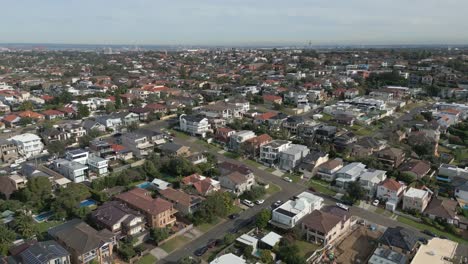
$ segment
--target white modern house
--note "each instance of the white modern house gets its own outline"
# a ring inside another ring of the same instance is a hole
[[[82,164],[78,162],[64,159],[57,159],[53,162],[55,170],[57,171],[70,180],[76,183],[78,183],[82,182],[86,180],[86,170],[88,170],[88,166]]]
[[[350,182],[354,182],[358,180],[358,179],[366,170],[366,165],[362,163],[358,162],[354,162],[345,166],[338,171],[335,176],[336,178],[336,186],[345,189],[348,185]]]
[[[382,182],[387,178],[386,173],[386,171],[381,170],[367,169],[367,170],[363,172],[360,176],[359,184],[367,191],[367,196],[373,198],[376,193],[378,185]]]
[[[411,187],[405,193],[403,197],[403,210],[414,210],[421,213],[425,210],[430,201],[431,195],[432,194],[429,190],[425,189],[427,190],[418,189]]]
[[[260,147],[260,161],[265,164],[268,165],[275,165],[279,163],[280,155],[281,152],[285,150],[291,146],[291,142],[290,141],[282,140],[274,140]]]
[[[244,130],[237,132],[232,135],[231,134],[229,145],[230,149],[235,150],[239,150],[241,147],[242,143],[246,141],[255,137],[256,137],[256,135],[253,131],[247,130]]]
[[[310,152],[309,148],[307,146],[296,144],[291,144],[288,148],[280,152],[279,163],[280,161],[279,165],[280,169],[285,170],[294,170]]]
[[[11,137],[9,140],[13,142],[17,146],[19,154],[27,158],[28,158],[39,155],[43,150],[44,149],[44,145],[41,141],[40,137],[34,134],[30,133],[24,133],[26,134],[22,134]]]
[[[304,192],[295,197],[294,196],[294,200],[289,200],[280,206],[274,209],[272,213],[272,218],[270,221],[271,224],[284,229],[289,229],[294,227],[301,219],[315,210],[319,210],[323,205],[324,199],[309,192]]]
[[[126,147],[130,150],[132,151],[133,155],[137,157],[138,158],[142,158],[154,152],[154,144],[152,144],[146,136],[131,132],[132,133],[126,133],[121,137],[122,143],[122,145]]]
[[[179,118],[179,126],[180,130],[191,135],[197,135],[203,137],[205,137],[207,132],[211,131],[210,129],[210,125],[207,118],[199,115],[190,115],[182,114]]]
[[[87,162],[90,171],[94,172],[99,176],[107,175],[108,173],[108,160],[100,157],[93,154],[91,154],[88,159]]]

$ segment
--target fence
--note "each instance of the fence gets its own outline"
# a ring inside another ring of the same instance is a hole
[[[177,236],[182,235],[186,232],[192,229],[193,229],[193,224],[191,224],[186,226],[182,229],[181,229],[164,240],[159,242],[158,245],[159,246],[160,246],[170,240]]]

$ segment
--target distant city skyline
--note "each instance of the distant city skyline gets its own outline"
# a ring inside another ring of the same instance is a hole
[[[0,0],[3,21],[0,30],[0,43],[40,43],[73,44],[130,45],[221,45],[225,46],[248,45],[307,45],[310,41],[311,45],[367,45],[448,44],[459,45],[468,44],[468,31],[464,28],[468,23],[468,16],[464,15],[468,7],[468,1],[464,0],[294,0],[287,1],[271,0],[175,0],[171,1],[149,0],[82,0],[78,1],[54,0],[35,1],[31,0],[8,1]]]

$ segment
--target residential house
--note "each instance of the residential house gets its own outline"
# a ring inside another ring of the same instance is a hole
[[[376,248],[369,260],[367,264],[406,264],[408,260],[406,256],[406,255],[400,253],[387,248],[381,247],[377,247],[379,248]]]
[[[308,147],[307,149],[307,146],[295,144],[290,144],[289,147],[281,151],[280,150],[279,159],[279,168],[287,171],[291,170],[291,171],[295,169],[309,153],[310,151]]]
[[[123,122],[120,116],[112,115],[106,115],[102,116],[99,116],[95,117],[95,121],[98,123],[99,123],[105,127],[106,129],[117,130],[123,126],[124,126]],[[93,128],[96,125],[89,123],[88,126],[92,125]]]
[[[238,171],[234,171],[226,175],[220,176],[219,179],[221,187],[227,189],[238,196],[243,194],[244,192],[249,190],[254,186],[255,182],[255,178],[253,174],[252,173],[246,174],[242,173]]]
[[[447,239],[439,238],[431,238],[427,244],[422,244],[419,248],[411,262],[411,264],[439,264],[462,263],[467,257],[466,248],[464,248],[456,242]]]
[[[243,143],[248,140],[257,136],[255,134],[253,131],[244,130],[231,134],[229,144],[229,148],[234,151],[240,151]]]
[[[345,166],[335,173],[336,186],[343,189],[346,189],[349,183],[357,181],[362,174],[367,171],[366,169],[366,165],[362,163],[358,162],[354,162]]]
[[[182,179],[182,183],[187,186],[193,186],[199,195],[206,196],[212,194],[212,193],[220,190],[221,188],[220,182],[208,177],[202,176],[198,174],[192,174]]]
[[[291,143],[290,141],[282,140],[274,140],[260,147],[260,161],[265,164],[269,166],[272,166],[278,164],[280,159],[280,153],[284,150],[290,147]]]
[[[297,130],[299,126],[305,123],[305,119],[303,117],[299,116],[290,116],[282,123],[282,127],[292,134],[297,134]]]
[[[0,139],[0,158],[3,163],[7,163],[8,164],[12,163],[16,161],[18,157],[18,151],[17,147],[13,141],[11,141],[4,139]]]
[[[21,118],[18,116],[14,114],[11,114],[7,115],[2,118],[2,122],[4,123],[6,127],[11,128],[17,127],[20,123]]]
[[[108,160],[112,160],[116,159],[116,154],[114,150],[113,149],[111,144],[101,139],[95,139],[90,142],[90,149],[96,153],[99,156]]]
[[[424,212],[425,215],[432,219],[440,219],[449,224],[457,225],[459,219],[457,215],[457,209],[458,201],[454,200],[439,198],[433,198],[429,203],[426,208]]]
[[[116,158],[123,161],[127,161],[132,159],[133,157],[133,152],[129,149],[122,145],[116,144],[112,144],[111,147],[116,156]]]
[[[100,264],[107,264],[113,263],[113,249],[116,244],[116,239],[115,235],[106,229],[98,231],[79,219],[74,219],[52,228],[48,230],[48,234],[52,237],[68,251],[71,255],[71,262],[83,264],[93,261]]]
[[[116,199],[125,203],[131,208],[140,212],[146,217],[146,221],[147,225],[151,228],[161,228],[173,226],[176,222],[176,218],[175,215],[177,212],[172,203],[163,199],[159,198],[152,198],[151,193],[144,189],[139,188],[135,188],[127,192],[115,196]]]
[[[271,118],[279,114],[275,112],[265,112],[267,113],[258,114],[254,116],[254,124],[259,125],[265,124]]]
[[[388,248],[400,253],[405,254],[413,253],[419,244],[418,241],[418,236],[415,231],[397,226],[399,227],[388,227],[384,233],[379,239],[379,246],[383,246],[384,248]]]
[[[21,156],[28,158],[39,155],[43,150],[45,145],[41,142],[41,138],[34,134],[30,133],[25,133],[18,135],[14,136],[9,139],[11,141],[17,146],[18,152]]]
[[[373,198],[377,191],[378,187],[378,185],[384,181],[387,177],[386,175],[386,171],[380,170],[368,169],[360,175],[359,183],[367,193],[367,197]]]
[[[70,253],[54,240],[36,242],[29,246],[18,254],[15,259],[20,260],[16,263],[29,264],[71,264]],[[28,243],[21,245],[22,246]]]
[[[303,174],[305,178],[309,179],[313,177],[314,176],[316,172],[318,167],[329,160],[329,158],[328,154],[321,151],[313,150],[311,150],[309,154],[305,157],[299,165],[298,170]]]
[[[209,263],[211,264],[246,264],[247,262],[246,260],[232,253],[228,253],[228,254],[221,255]]]
[[[104,176],[108,174],[108,160],[95,155],[96,154],[90,154],[87,163],[89,170],[90,174],[92,173],[97,175],[98,176]]]
[[[86,173],[89,167],[78,162],[64,159],[57,159],[53,161],[53,165],[54,169],[67,178],[72,181],[76,183],[79,183],[85,181],[87,176]]]
[[[121,136],[122,145],[126,147],[127,149],[131,150],[134,156],[140,159],[149,155],[154,152],[154,144],[151,143],[146,136],[138,134],[137,132],[128,132],[130,133],[126,133]]]
[[[283,102],[283,101],[282,97],[276,95],[272,95],[266,94],[268,95],[263,95],[262,97],[265,103],[265,104],[270,105],[279,104],[280,106]]]
[[[337,127],[333,126],[327,126],[323,125],[323,126],[318,127],[315,132],[315,140],[320,143],[325,142],[333,142],[335,136],[337,132]]]
[[[46,110],[41,113],[45,116],[46,121],[47,120],[50,120],[64,118],[65,116],[66,115],[62,112],[57,110]]]
[[[329,160],[318,166],[318,169],[316,174],[320,179],[331,182],[335,179],[335,174],[340,170],[343,168],[343,160],[338,158],[336,158],[332,160]]]
[[[349,146],[357,141],[357,137],[356,136],[353,132],[349,131],[348,131],[334,138],[333,143],[335,147],[338,151],[342,151],[348,148]]]
[[[220,170],[220,174],[223,176],[227,175],[233,172],[238,172],[242,174],[248,175],[252,175],[253,177],[253,172],[247,167],[243,165],[239,165],[225,161],[219,164],[218,165],[218,169]]]
[[[224,127],[220,127],[215,130],[214,138],[217,142],[222,144],[225,145],[229,144],[230,138],[232,135],[236,133],[236,131],[230,128]]]
[[[345,114],[337,114],[339,115],[335,115],[334,120],[336,123],[349,126],[353,126],[356,120],[356,119],[354,116]]]
[[[427,190],[412,188],[414,187],[410,187],[404,194],[403,199],[403,210],[413,210],[417,212],[422,213],[426,208],[430,201],[431,197],[431,192]]]
[[[376,198],[382,201],[386,202],[386,208],[389,210],[394,211],[401,200],[403,196],[406,186],[403,184],[391,178],[387,178],[382,182],[378,185],[377,189]]]
[[[399,167],[399,172],[404,173],[411,175],[416,179],[420,179],[425,176],[428,175],[431,170],[431,166],[429,162],[420,160],[413,159],[406,161]]]
[[[461,168],[455,165],[445,164],[441,164],[439,168],[438,173],[436,178],[438,181],[447,182],[451,182],[456,178],[461,178],[467,180],[468,180],[468,167],[464,168]]]
[[[106,126],[103,124],[99,123],[99,122],[92,119],[87,119],[83,122],[82,126],[87,132],[95,130],[100,132],[104,132],[106,130]]]
[[[206,137],[206,134],[211,131],[210,126],[210,125],[207,118],[200,115],[188,115],[182,114],[179,118],[179,122],[180,130],[187,133],[191,135],[197,136]]]
[[[272,141],[272,137],[267,134],[264,134],[251,138],[242,143],[242,149],[244,154],[251,158],[256,159],[260,157],[260,150],[262,146]]]
[[[163,190],[172,187],[172,184],[166,181],[156,178],[151,182],[151,186],[155,188],[157,190]]]
[[[297,224],[307,215],[315,210],[319,210],[323,205],[324,199],[309,192],[303,192],[297,196],[292,200],[287,201],[272,211],[272,218],[269,222],[273,225],[283,229],[289,229],[293,228]]]
[[[127,126],[133,124],[138,124],[140,120],[139,119],[139,115],[135,113],[129,112],[120,112],[111,114],[114,118],[122,120],[121,121],[121,126]]]
[[[80,138],[87,134],[87,130],[80,124],[70,123],[67,123],[63,124],[59,124],[58,126],[58,130],[66,134],[67,139],[72,139],[76,142],[78,142]]]
[[[190,148],[186,146],[180,145],[175,143],[167,142],[169,143],[165,143],[157,147],[160,149],[160,150],[162,154],[169,156],[186,156],[190,155]]]
[[[309,242],[315,243],[323,245],[328,245],[332,243],[338,238],[342,235],[349,231],[351,226],[350,214],[343,217],[330,213],[319,210],[314,210],[313,212],[305,216],[302,221],[301,226],[302,233],[305,234],[306,240]]]
[[[26,111],[18,112],[17,115],[21,118],[29,118],[36,121],[40,121],[45,119],[44,115],[28,110]]]
[[[185,215],[192,214],[198,210],[202,203],[204,199],[199,196],[188,194],[181,190],[176,190],[172,188],[167,188],[163,190],[159,190],[159,195],[164,199],[172,203],[177,210],[181,213]]]
[[[128,236],[135,236],[139,234],[145,230],[145,220],[144,216],[137,211],[130,208],[125,204],[121,202],[117,201],[109,201],[100,206],[95,210],[91,214],[91,219],[97,226],[101,228],[105,228],[110,231],[119,239]]]
[[[194,165],[197,165],[202,163],[206,163],[208,161],[207,157],[204,153],[196,152],[191,154],[186,158]]]
[[[344,97],[347,99],[351,99],[356,97],[359,96],[359,90],[354,88],[350,89],[347,89],[344,93]]]
[[[396,148],[389,147],[377,152],[374,154],[379,161],[383,163],[386,168],[391,169],[399,167],[403,162],[405,158],[405,153],[403,150]]]

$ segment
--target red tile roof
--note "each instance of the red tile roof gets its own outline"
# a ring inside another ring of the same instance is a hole
[[[135,208],[139,209],[139,210],[152,215],[158,215],[173,208],[173,204],[170,202],[160,198],[153,199],[150,192],[140,188],[136,188],[127,192],[117,195],[116,198],[130,205]]]
[[[385,187],[385,188],[390,190],[397,191],[402,187],[402,184],[401,184],[395,180],[391,178],[388,178],[383,182],[380,184]]]
[[[60,115],[64,115],[64,113],[60,111],[56,110],[46,110],[42,112],[42,114],[47,116]]]

